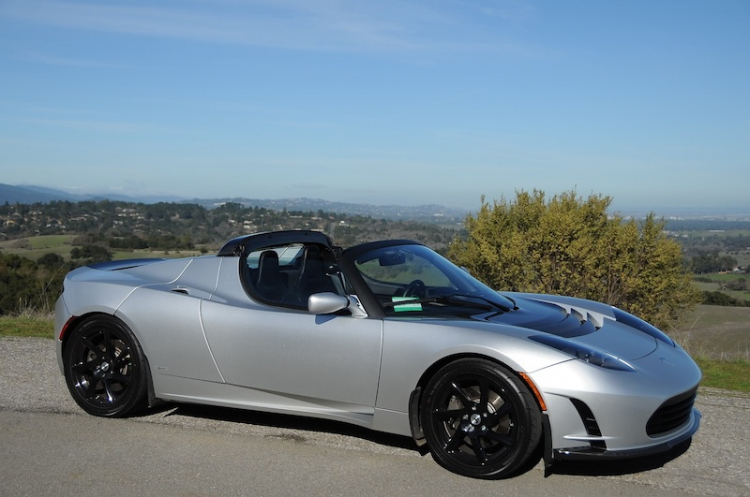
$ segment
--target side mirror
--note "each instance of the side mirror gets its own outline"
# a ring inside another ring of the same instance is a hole
[[[330,292],[324,292],[311,295],[308,300],[308,312],[315,314],[332,314],[341,310],[346,309],[349,305],[349,298]]]
[[[320,315],[333,314],[339,311],[346,309],[350,311],[352,317],[359,318],[364,318],[369,317],[357,298],[354,294],[347,297],[330,292],[324,292],[311,295],[308,299],[308,311],[313,314]]]

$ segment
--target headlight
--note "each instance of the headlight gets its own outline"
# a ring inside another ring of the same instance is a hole
[[[553,335],[531,335],[529,339],[556,349],[578,359],[593,365],[607,369],[634,372],[635,370],[630,365],[618,358],[612,355],[585,345],[578,343]]]
[[[616,321],[620,322],[626,325],[643,332],[675,348],[675,342],[664,333],[654,326],[639,318],[633,315],[614,307],[612,307]]]

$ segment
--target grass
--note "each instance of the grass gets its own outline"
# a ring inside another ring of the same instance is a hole
[[[74,235],[50,235],[46,236],[39,236],[10,240],[0,242],[0,248],[4,254],[13,254],[36,260],[48,253],[54,253],[59,255],[68,260],[70,259],[70,253],[72,246],[72,241],[77,237]]]
[[[54,253],[61,256],[66,261],[70,261],[70,253],[73,247],[72,242],[78,235],[44,235],[4,241],[0,241],[0,248],[3,254],[15,254],[35,261],[49,253]],[[130,251],[116,250],[112,252],[114,260],[137,258],[177,258],[201,255],[200,250],[134,250]]]
[[[703,373],[702,386],[718,388],[737,391],[750,392],[750,361],[744,360],[722,361],[698,357],[696,360]]]
[[[670,335],[695,359],[703,373],[702,386],[747,392],[750,392],[750,308],[700,305],[692,312],[686,315],[678,326]]]
[[[703,279],[710,280],[717,283],[724,283],[744,278],[745,279],[750,278],[750,276],[746,273],[718,273],[714,274],[703,274],[696,276]]]
[[[719,291],[734,298],[741,300],[750,300],[750,291],[745,291],[729,290],[723,287],[728,283],[741,279],[750,280],[750,276],[746,273],[730,273],[726,274],[716,274],[702,275],[694,277],[693,284],[698,290],[705,291]]]
[[[7,316],[0,316],[0,337],[25,337],[54,338],[54,323],[52,318],[47,316],[41,316],[28,314],[15,317]]]
[[[750,307],[730,307],[703,305],[699,305],[696,309],[684,317],[675,329],[669,331],[669,335],[674,339],[693,356],[718,361],[734,361],[741,360],[750,362]]]

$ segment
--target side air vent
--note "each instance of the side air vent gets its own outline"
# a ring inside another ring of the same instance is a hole
[[[679,427],[688,421],[692,411],[697,392],[697,388],[667,400],[659,407],[649,420],[646,427],[647,434],[652,437],[658,436],[669,431]]]
[[[590,408],[584,402],[577,399],[571,398],[571,401],[577,410],[586,430],[587,434],[595,436],[601,436],[602,434],[597,422]]]

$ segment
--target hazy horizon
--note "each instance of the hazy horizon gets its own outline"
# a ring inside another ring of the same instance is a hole
[[[419,204],[406,204],[375,202],[346,202],[320,197],[305,196],[291,197],[269,197],[242,195],[229,195],[205,197],[182,196],[177,193],[161,195],[140,195],[136,193],[110,192],[104,190],[78,191],[38,184],[20,184],[10,186],[35,190],[39,189],[66,193],[72,196],[106,197],[110,195],[114,197],[127,197],[137,201],[147,198],[154,202],[159,201],[174,201],[178,202],[203,201],[222,201],[236,199],[254,200],[268,202],[299,200],[317,201],[334,204],[341,204],[360,205],[376,207],[404,207],[409,208],[418,207],[439,206],[454,213],[467,213],[477,211],[481,205],[479,200],[475,206],[465,207],[454,207],[438,202]],[[629,216],[639,216],[653,213],[658,216],[669,217],[716,217],[727,218],[738,217],[743,219],[750,218],[750,206],[720,207],[715,208],[701,207],[684,207],[668,206],[660,209],[641,205],[625,206],[618,205],[613,199],[609,212]],[[515,195],[504,197],[511,202],[515,199]],[[493,199],[486,198],[487,203],[501,198]],[[583,198],[588,196],[578,194]],[[554,196],[549,193],[548,198]]]

